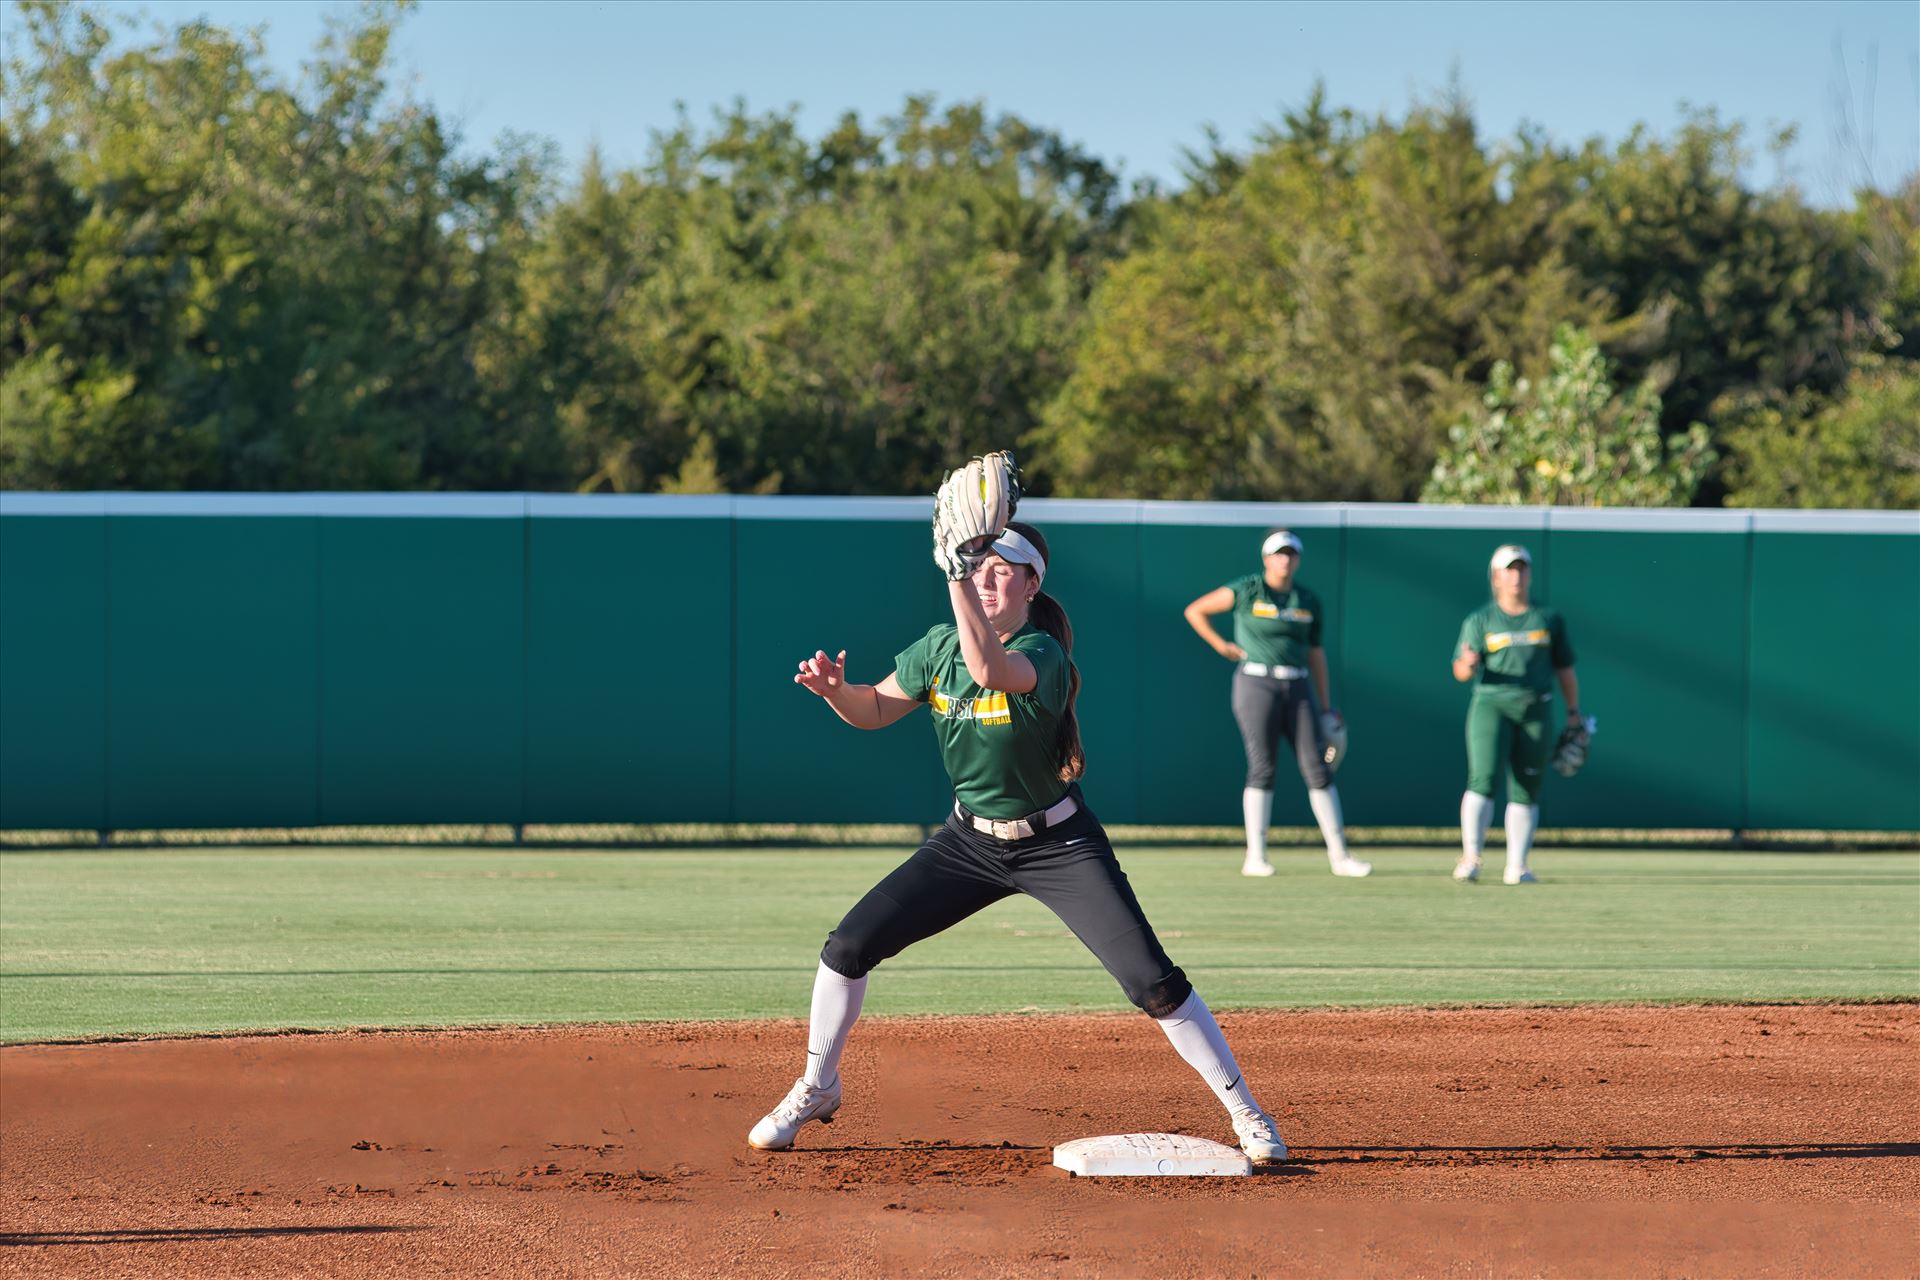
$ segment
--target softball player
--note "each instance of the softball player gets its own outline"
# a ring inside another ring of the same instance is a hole
[[[1553,607],[1530,604],[1531,556],[1523,546],[1505,544],[1495,550],[1488,566],[1493,599],[1465,618],[1453,661],[1453,677],[1460,682],[1475,681],[1466,722],[1468,782],[1460,804],[1463,852],[1452,875],[1458,881],[1477,881],[1492,810],[1496,773],[1504,763],[1508,782],[1505,816],[1507,858],[1503,881],[1510,885],[1535,882],[1527,857],[1538,822],[1538,797],[1555,737],[1549,730],[1550,708],[1556,681],[1566,701],[1568,726],[1581,725],[1575,658],[1564,618]]]
[[[824,699],[839,718],[860,729],[880,729],[927,705],[956,800],[943,825],[924,845],[855,904],[825,941],[813,990],[805,1071],[786,1096],[749,1134],[749,1145],[764,1150],[787,1150],[807,1121],[829,1121],[842,1103],[838,1060],[861,1009],[870,971],[886,959],[1014,893],[1031,894],[1061,918],[1119,982],[1130,1001],[1157,1020],[1181,1057],[1193,1066],[1225,1105],[1240,1145],[1255,1164],[1278,1164],[1287,1153],[1269,1115],[1256,1103],[1208,1006],[1164,952],[1079,785],[1085,762],[1074,708],[1081,678],[1070,656],[1073,632],[1061,604],[1040,590],[1047,568],[1047,543],[1031,524],[1010,523],[970,575],[949,583],[954,623],[940,624],[897,656],[894,670],[875,686],[845,683],[845,657],[820,652],[800,663],[795,682]]]
[[[1252,877],[1276,874],[1266,852],[1279,740],[1291,744],[1335,876],[1364,877],[1372,866],[1351,857],[1345,842],[1341,804],[1332,780],[1328,739],[1342,730],[1341,716],[1331,703],[1323,640],[1325,612],[1316,594],[1293,580],[1303,551],[1299,537],[1281,528],[1267,533],[1261,547],[1263,572],[1248,575],[1197,598],[1184,611],[1187,622],[1214,651],[1236,663],[1230,698],[1248,761],[1242,802],[1247,845],[1241,873]],[[1209,617],[1232,611],[1235,641],[1228,643],[1214,629]]]

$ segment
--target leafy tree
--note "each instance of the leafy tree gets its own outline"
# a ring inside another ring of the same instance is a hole
[[[1920,360],[1861,360],[1838,398],[1824,403],[1803,389],[1778,398],[1749,393],[1722,408],[1719,423],[1729,451],[1727,502],[1732,506],[1920,510]]]
[[[1608,299],[1583,285],[1564,255],[1566,193],[1538,181],[1539,161],[1484,148],[1458,94],[1397,124],[1331,111],[1320,92],[1260,138],[1251,156],[1194,157],[1195,183],[1155,222],[1156,237],[1113,269],[1094,298],[1092,323],[1074,358],[1073,372],[1035,436],[1058,470],[1061,492],[1178,498],[1407,499],[1417,494],[1450,413],[1503,352],[1545,348],[1557,318],[1604,320]],[[1502,195],[1502,171],[1514,172],[1525,200]]]
[[[575,194],[553,207],[522,275],[523,331],[530,363],[544,370],[582,487],[635,491],[709,486],[799,492],[898,492],[932,488],[952,458],[1018,440],[1065,373],[1066,355],[1117,216],[1116,182],[1105,168],[1047,132],[964,103],[942,111],[916,98],[874,133],[850,116],[817,145],[801,140],[790,114],[751,116],[738,104],[703,132],[687,121],[658,138],[641,170],[610,176],[590,160]]]
[[[1068,362],[1098,269],[1108,255],[1117,184],[1106,168],[1053,135],[1010,116],[991,120],[977,104],[960,104],[938,113],[928,100],[910,99],[901,115],[883,123],[878,159],[832,200],[815,204],[801,224],[808,245],[782,282],[783,312],[793,318],[775,383],[788,410],[765,425],[792,489],[832,491],[836,477],[853,476],[863,492],[931,491],[953,459],[1022,440],[1067,373]]]
[[[16,135],[10,127],[0,124],[0,483],[27,489],[56,487],[64,475],[108,475],[104,460],[98,456],[99,443],[119,435],[123,404],[134,391],[134,377],[104,355],[85,362],[69,357],[62,343],[74,336],[62,279],[86,214],[78,195],[60,175],[52,154],[36,139]]]
[[[1558,331],[1551,349],[1547,376],[1537,384],[1517,376],[1506,361],[1494,365],[1484,397],[1484,412],[1468,412],[1456,420],[1421,497],[1425,502],[1655,507],[1687,505],[1715,457],[1704,426],[1696,424],[1680,437],[1663,443],[1660,429],[1661,397],[1649,380],[1618,396],[1611,380],[1611,363],[1587,332],[1567,325]]]
[[[35,354],[48,344],[48,327],[59,325],[62,303],[56,288],[86,212],[76,192],[62,179],[52,155],[38,141],[15,136],[12,130],[0,125],[0,304],[0,361],[9,363]]]
[[[1558,148],[1536,133],[1484,140],[1458,87],[1396,119],[1363,119],[1315,94],[1239,153],[1208,132],[1176,190],[1121,184],[1103,161],[1021,118],[916,97],[872,127],[851,114],[810,142],[790,112],[753,115],[741,104],[661,132],[638,169],[612,173],[595,157],[561,191],[549,145],[511,137],[475,156],[435,113],[388,87],[389,41],[403,1],[336,24],[297,83],[272,73],[258,37],[199,22],[133,39],[106,9],[26,0],[0,91],[0,484],[19,487],[390,488],[570,487],[627,491],[925,492],[955,457],[1017,442],[1035,492],[1196,498],[1411,499],[1457,465],[1448,425],[1485,424],[1482,395],[1517,422],[1570,358],[1555,329],[1573,324],[1594,348],[1558,410],[1617,426],[1655,405],[1671,441],[1657,448],[1637,434],[1606,483],[1719,500],[1721,484],[1798,501],[1838,475],[1848,447],[1899,477],[1906,374],[1920,344],[1920,175],[1835,214],[1809,209],[1794,191],[1742,187],[1742,133],[1702,113],[1671,138]],[[1736,443],[1727,469],[1692,487],[1703,414]],[[1602,347],[1636,391],[1590,404]],[[1565,500],[1619,501],[1555,472]],[[1810,479],[1795,459],[1828,458]]]
[[[1853,221],[1861,252],[1881,287],[1870,341],[1877,348],[1900,359],[1920,360],[1920,171],[1916,171],[1895,192],[1862,191],[1857,198]]]
[[[28,57],[9,70],[3,132],[41,182],[49,162],[72,203],[83,210],[55,274],[28,286],[59,301],[32,319],[35,351],[0,349],[0,385],[6,385],[2,483],[146,488],[479,487],[528,484],[551,466],[483,379],[475,359],[483,330],[503,310],[504,262],[538,186],[537,162],[523,155],[469,162],[431,111],[389,102],[384,77],[391,21],[378,9],[332,31],[298,91],[268,72],[258,36],[241,39],[204,22],[119,50],[104,22],[86,8],[32,2],[20,8]]]
[[[1748,155],[1743,129],[1704,111],[1693,114],[1671,140],[1660,140],[1638,127],[1611,152],[1592,142],[1572,164],[1582,194],[1571,210],[1574,232],[1566,251],[1581,275],[1615,299],[1619,315],[1638,313],[1657,319],[1632,342],[1610,343],[1630,380],[1652,373],[1662,381],[1665,424],[1670,431],[1703,417],[1715,399],[1743,390],[1778,391],[1801,385],[1826,394],[1844,381],[1851,353],[1862,348],[1879,283],[1846,217],[1808,208],[1793,190],[1751,191],[1739,179]]]

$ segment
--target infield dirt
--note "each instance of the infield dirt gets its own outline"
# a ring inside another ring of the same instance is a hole
[[[1232,1141],[1219,1105],[1145,1017],[872,1018],[860,1025],[845,1059],[846,1105],[832,1126],[808,1126],[794,1152],[762,1155],[744,1145],[747,1129],[789,1086],[805,1049],[801,1023],[654,1024],[525,1030],[291,1035],[0,1048],[0,1271],[10,1275],[453,1275],[1594,1276],[1905,1276],[1920,1268],[1920,1008],[1896,1005],[1224,1013],[1219,1020],[1294,1153],[1283,1172],[1243,1179],[1075,1179],[1049,1166],[1052,1144],[1091,1134],[1165,1129]]]

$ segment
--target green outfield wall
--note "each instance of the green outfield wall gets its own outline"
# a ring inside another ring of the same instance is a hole
[[[950,801],[929,733],[913,719],[880,734],[850,730],[791,682],[801,656],[845,648],[854,680],[878,680],[898,652],[947,614],[944,583],[929,561],[926,499],[528,495],[221,495],[0,493],[0,828],[109,829],[412,823],[935,822]],[[1522,541],[1535,554],[1535,594],[1568,616],[1587,711],[1601,722],[1591,763],[1576,780],[1550,779],[1542,804],[1547,826],[1920,831],[1920,514],[1750,512],[1032,500],[1021,509],[1054,544],[1049,584],[1074,619],[1092,806],[1109,823],[1237,825],[1244,763],[1227,702],[1232,668],[1201,645],[1181,616],[1190,599],[1256,568],[1262,532],[1291,526],[1306,544],[1300,579],[1322,596],[1334,690],[1353,737],[1338,783],[1352,825],[1451,825],[1463,783],[1465,691],[1447,669],[1461,617],[1487,598],[1486,557],[1499,542]],[[1309,825],[1305,793],[1282,770],[1275,823]]]

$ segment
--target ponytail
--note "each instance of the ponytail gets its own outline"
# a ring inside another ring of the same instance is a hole
[[[1081,674],[1071,659],[1073,636],[1072,627],[1063,605],[1042,590],[1032,601],[1029,616],[1033,625],[1055,637],[1068,657],[1069,675],[1069,695],[1060,721],[1056,752],[1059,776],[1062,781],[1074,781],[1084,775],[1086,766],[1084,750],[1077,718],[1076,704],[1081,685]]]
[[[1086,767],[1085,754],[1076,712],[1077,699],[1081,686],[1081,676],[1076,664],[1072,662],[1073,629],[1063,606],[1043,590],[1035,595],[1029,607],[1029,619],[1032,624],[1055,638],[1068,658],[1069,678],[1069,694],[1060,722],[1055,754],[1059,779],[1069,782],[1082,778]],[[1023,522],[1011,522],[1008,527],[1017,531],[1037,548],[1050,565],[1051,555],[1045,539],[1036,528]]]

